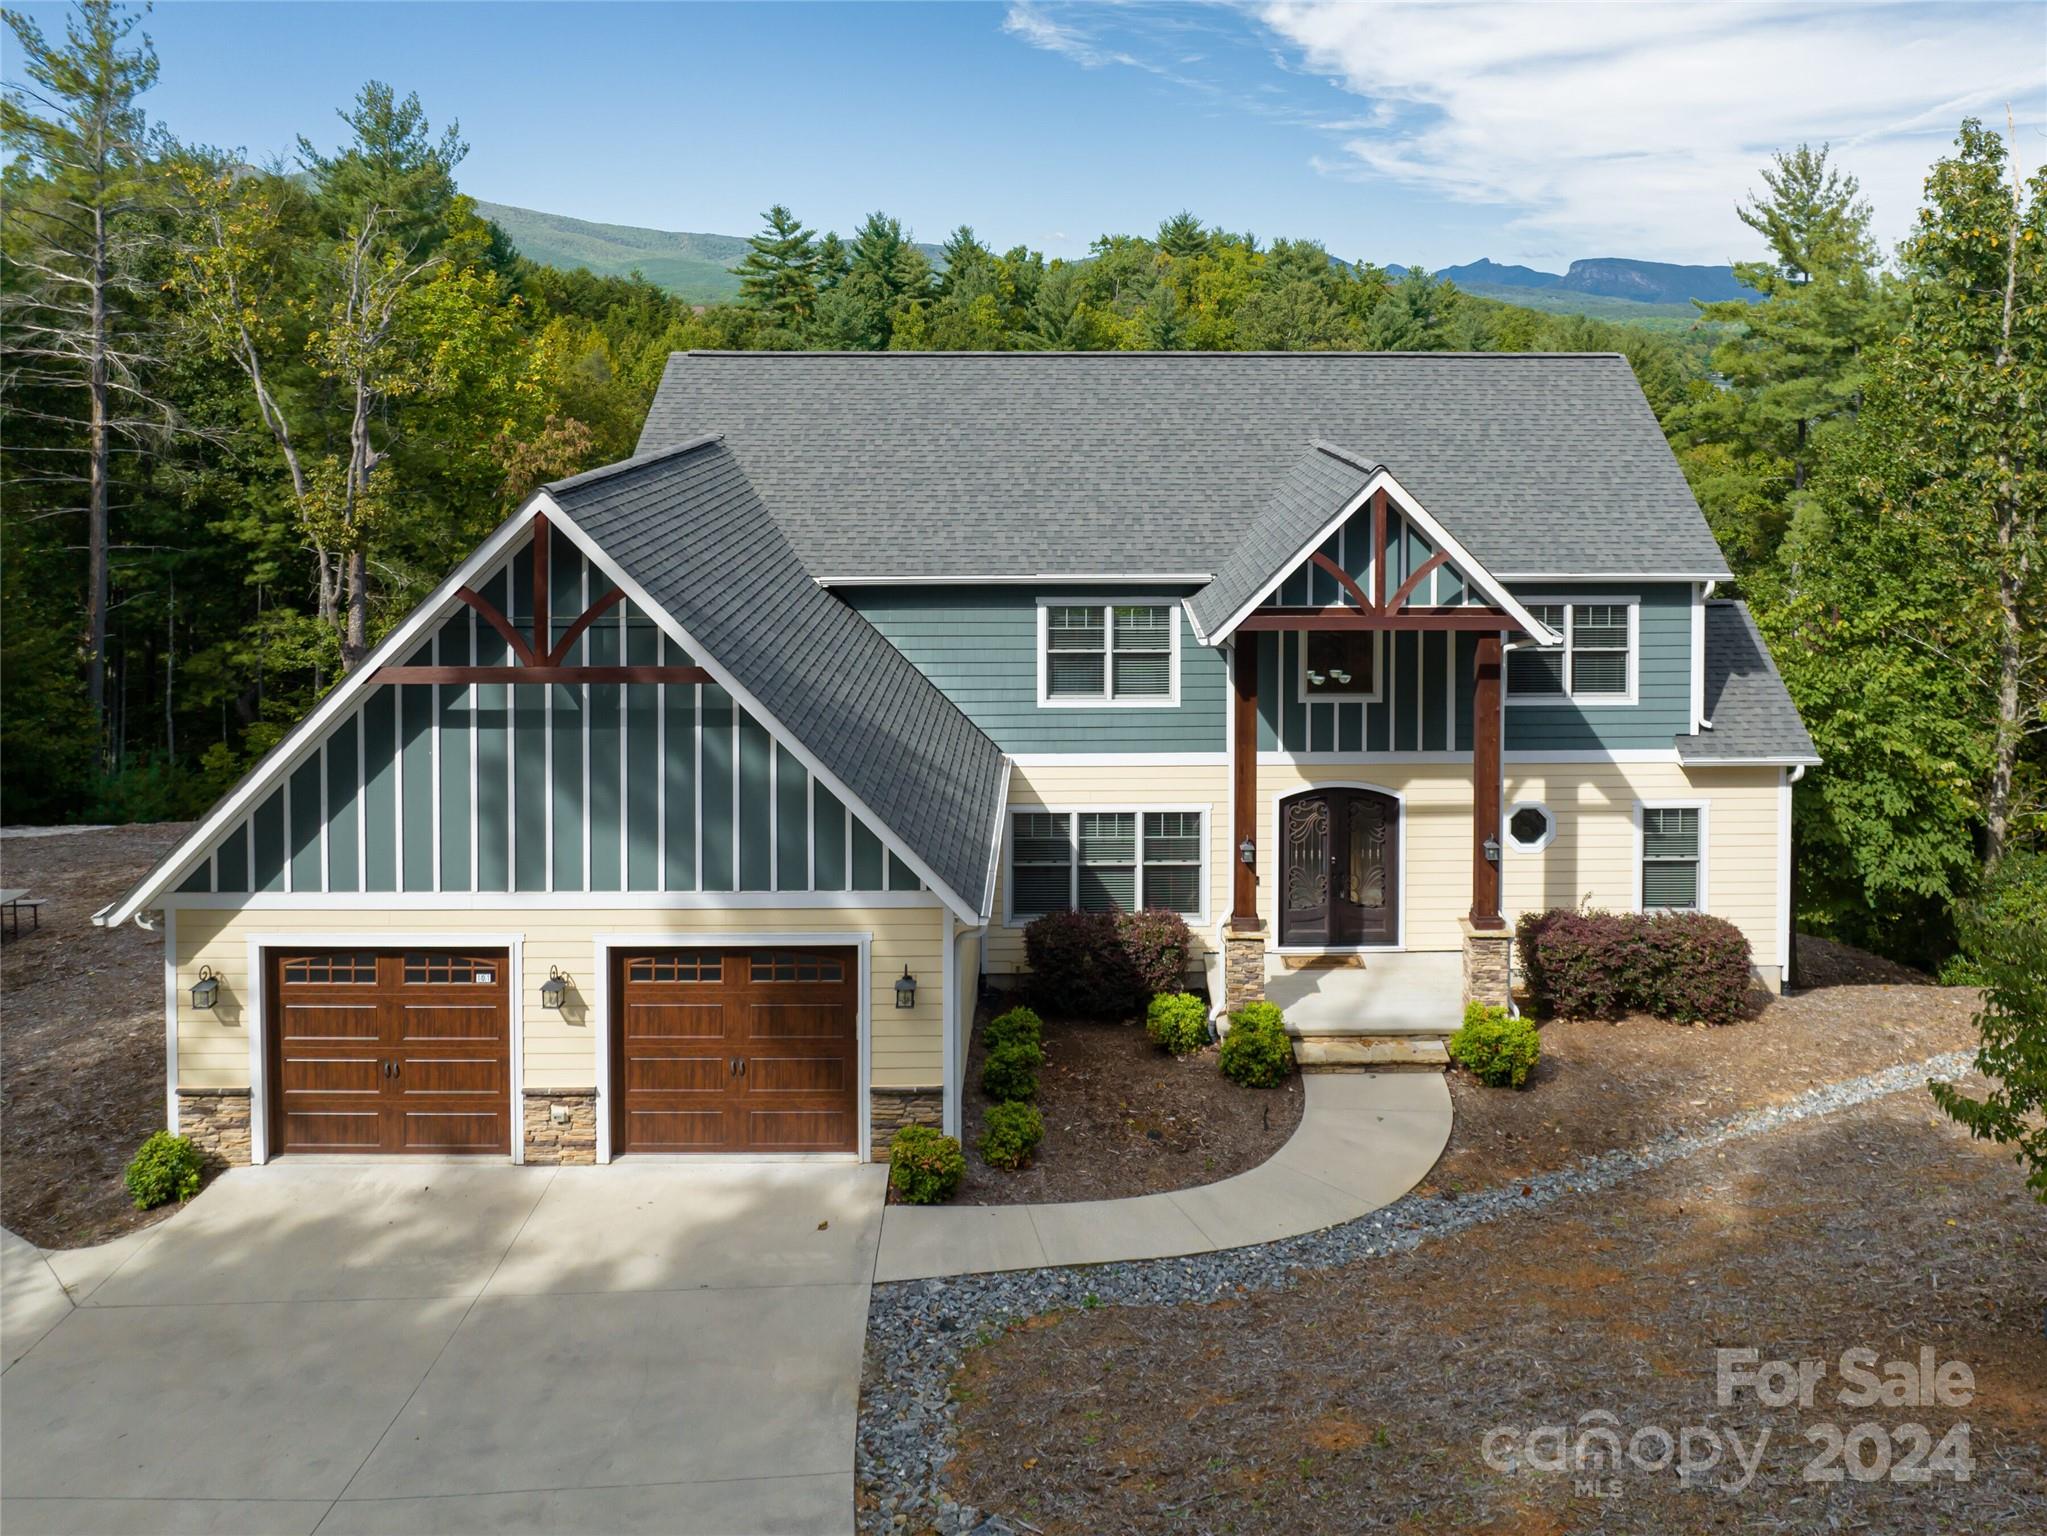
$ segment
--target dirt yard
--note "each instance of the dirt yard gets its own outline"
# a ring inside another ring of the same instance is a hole
[[[1864,953],[1801,935],[1802,990],[1792,997],[1771,999],[1751,1018],[1722,1027],[1679,1027],[1641,1015],[1617,1022],[1551,1020],[1541,1026],[1542,1058],[1524,1091],[1487,1089],[1463,1072],[1449,1074],[1456,1114],[1452,1139],[1423,1192],[1460,1192],[1506,1183],[1609,1149],[1637,1146],[1663,1131],[1684,1130],[1794,1097],[1820,1084],[1860,1076],[1977,1044],[1971,1018],[1979,997],[1973,989],[1934,987],[1925,976]]]
[[[1508,1217],[1401,1255],[1310,1278],[1296,1290],[1203,1307],[1103,1308],[1023,1324],[971,1355],[957,1382],[963,1438],[952,1468],[954,1495],[1048,1533],[1160,1532],[1641,1533],[1728,1531],[2047,1531],[2047,1217],[2008,1158],[1937,1117],[1924,1096],[1909,1092],[1670,1165],[1618,1190]],[[1695,1487],[1631,1461],[1581,1487],[1569,1471],[1496,1470],[1483,1455],[1490,1430],[1499,1465],[1540,1426],[1559,1425],[1575,1437],[1598,1412],[1653,1465],[1659,1444],[1640,1430],[1716,1432],[1720,1463]],[[1962,1360],[1974,1374],[1966,1406],[1854,1406],[1840,1403],[1842,1352],[1860,1347],[1885,1360]],[[1970,1479],[1806,1481],[1831,1423],[1849,1437],[1860,1470],[1905,1464],[1922,1437],[1934,1447],[1965,1422]],[[1751,1393],[1717,1404],[1715,1347],[1757,1349],[1762,1360],[1824,1361],[1812,1407],[1767,1408]],[[1753,1461],[1758,1434],[1768,1431],[1754,1479],[1741,1489],[1730,1429]]]
[[[1242,1088],[1221,1077],[1214,1048],[1178,1060],[1156,1049],[1141,1025],[1046,1021],[1038,1103],[1046,1132],[1033,1165],[1020,1171],[988,1167],[975,1152],[988,1102],[978,1089],[982,1054],[979,1025],[995,1011],[983,1007],[968,1062],[964,1138],[969,1170],[955,1203],[994,1204],[1074,1201],[1162,1192],[1214,1182],[1266,1161],[1292,1134],[1302,1114],[1299,1078],[1270,1091]]]
[[[58,1248],[98,1243],[161,1217],[134,1211],[121,1175],[137,1146],[165,1122],[162,936],[130,925],[113,932],[92,927],[90,914],[122,895],[188,828],[182,822],[41,836],[0,838],[0,882],[45,898],[40,927],[0,944],[0,1206],[0,1223],[39,1246]]]

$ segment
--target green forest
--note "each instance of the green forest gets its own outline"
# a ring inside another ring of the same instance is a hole
[[[1955,905],[2040,829],[2047,668],[2040,384],[2047,343],[2046,178],[2018,179],[2002,136],[1971,120],[1928,174],[1914,232],[1897,250],[1880,249],[1853,175],[1824,148],[1788,147],[1765,166],[1739,218],[1770,253],[1736,270],[1764,301],[1706,306],[1690,325],[1650,328],[1549,313],[1466,294],[1413,268],[1396,278],[1309,240],[1255,239],[1180,213],[1149,234],[1104,234],[1080,261],[988,247],[962,225],[930,260],[898,220],[878,211],[847,234],[815,231],[774,205],[739,263],[736,301],[692,308],[644,279],[557,270],[525,259],[459,188],[466,144],[419,101],[376,81],[307,128],[288,162],[256,167],[233,149],[185,142],[145,110],[158,65],[135,12],[87,0],[57,36],[12,12],[0,250],[0,812],[8,823],[188,817],[221,793],[537,484],[629,455],[667,354],[679,348],[1615,350],[1631,361],[1827,761],[1798,787],[1800,924],[1924,963],[1952,949]]]

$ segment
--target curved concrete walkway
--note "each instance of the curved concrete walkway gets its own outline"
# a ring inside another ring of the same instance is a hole
[[[877,1283],[954,1275],[1176,1257],[1278,1240],[1353,1220],[1398,1199],[1424,1178],[1446,1145],[1453,1119],[1449,1090],[1440,1073],[1306,1074],[1304,1116],[1293,1137],[1266,1163],[1222,1182],[1174,1192],[1113,1200],[1009,1206],[888,1206],[884,1214],[874,1279]]]

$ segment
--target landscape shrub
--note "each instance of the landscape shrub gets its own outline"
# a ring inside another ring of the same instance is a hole
[[[1018,1168],[1028,1163],[1043,1137],[1042,1117],[1036,1107],[1027,1103],[1006,1102],[994,1105],[985,1113],[983,1134],[977,1147],[983,1160],[992,1166]]]
[[[188,1137],[159,1130],[148,1137],[125,1170],[126,1185],[138,1210],[148,1210],[172,1200],[188,1201],[199,1192],[202,1176],[202,1161],[197,1147]]]
[[[1116,932],[1125,960],[1139,990],[1136,1004],[1159,993],[1178,992],[1185,984],[1192,935],[1180,914],[1158,908],[1117,915]]]
[[[1738,929],[1723,919],[1700,913],[1621,913],[1558,908],[1522,916],[1517,929],[1518,961],[1536,1011],[1548,1016],[1612,1019],[1635,1009],[1678,1022],[1730,1023],[1743,1015],[1751,982],[1749,945]]]
[[[1021,1040],[1013,1040],[988,1052],[984,1060],[981,1079],[982,1092],[989,1098],[998,1101],[1025,1101],[1035,1098],[1038,1090],[1036,1070],[1044,1061],[1042,1048],[1036,1044]]]
[[[1446,1048],[1450,1057],[1488,1086],[1522,1088],[1540,1055],[1539,1033],[1531,1021],[1511,1016],[1505,1007],[1474,1002],[1467,1003],[1462,1027],[1449,1038]]]
[[[889,1184],[902,1202],[916,1204],[940,1203],[952,1197],[965,1173],[965,1160],[959,1141],[934,1128],[915,1124],[902,1127],[891,1140],[889,1155]]]
[[[1208,1035],[1207,1005],[1199,996],[1183,992],[1168,992],[1153,997],[1147,1009],[1147,1030],[1154,1042],[1175,1056],[1190,1055],[1206,1046]]]
[[[1247,1087],[1275,1087],[1285,1080],[1295,1067],[1291,1042],[1285,1032],[1282,1010],[1268,1002],[1253,1002],[1239,1008],[1230,1014],[1231,1026],[1222,1043],[1219,1063],[1221,1072],[1232,1081]]]
[[[1121,1019],[1135,1011],[1149,994],[1142,990],[1120,941],[1114,914],[1065,912],[1038,917],[1025,928],[1024,939],[1029,970],[1028,993],[1035,1006],[1046,1013],[1065,1017]]]
[[[985,1046],[991,1052],[1007,1044],[1021,1042],[1035,1047],[1041,1045],[1043,1024],[1040,1016],[1029,1007],[1017,1006],[1009,1009],[993,1018],[983,1027],[982,1035]]]

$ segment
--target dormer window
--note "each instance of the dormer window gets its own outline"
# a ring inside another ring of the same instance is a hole
[[[1039,601],[1039,704],[1045,706],[1168,706],[1178,703],[1178,605],[1170,602],[1056,599]]]
[[[1507,654],[1507,702],[1514,704],[1626,704],[1635,702],[1639,603],[1633,598],[1606,598],[1588,602],[1530,601],[1525,605],[1535,618],[1562,636],[1560,645],[1540,647],[1524,640]]]

